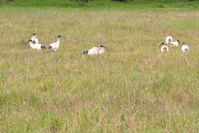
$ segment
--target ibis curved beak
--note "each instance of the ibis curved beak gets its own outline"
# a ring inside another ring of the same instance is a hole
[[[104,46],[104,47],[106,50],[110,50],[110,49]]]
[[[27,44],[31,41],[29,39],[25,44]]]

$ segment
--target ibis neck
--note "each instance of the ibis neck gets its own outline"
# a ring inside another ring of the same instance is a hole
[[[60,42],[60,38],[58,38],[57,41],[58,45]]]

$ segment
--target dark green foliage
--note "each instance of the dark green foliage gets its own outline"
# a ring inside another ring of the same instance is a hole
[[[125,2],[129,1],[127,0],[111,0],[114,1]]]
[[[0,0],[0,2],[14,2],[16,0]]]
[[[75,8],[199,8],[199,0],[58,0],[60,1],[54,0],[9,0],[0,0],[0,7],[45,7],[53,7],[68,8],[66,7]]]
[[[79,2],[89,2],[89,0],[72,0],[70,1]]]

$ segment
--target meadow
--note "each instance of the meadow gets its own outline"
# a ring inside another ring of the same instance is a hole
[[[79,133],[96,132],[105,132],[109,133],[113,132],[140,132],[163,133],[167,132],[178,133],[195,133],[199,132],[199,38],[199,22],[198,24],[199,13],[199,9],[98,9],[90,8],[86,9],[76,8],[38,8],[11,7],[7,8],[0,8],[0,123],[0,132],[5,133],[9,133],[13,132],[20,133],[35,132],[39,133],[58,132],[62,133],[67,132]],[[56,36],[60,34],[64,36],[61,42],[60,49],[56,52],[50,52],[46,51],[40,52],[31,49],[26,43],[32,33],[37,33],[40,42],[46,46],[56,40]],[[171,35],[176,39],[187,42],[190,48],[190,52],[186,53],[182,53],[179,48],[173,48],[167,53],[161,53],[159,49],[159,44],[164,40],[167,35]],[[89,57],[82,56],[82,51],[102,43],[110,49],[104,55]]]

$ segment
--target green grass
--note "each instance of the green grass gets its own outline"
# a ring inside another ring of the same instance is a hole
[[[192,1],[182,0],[184,1],[174,0],[160,0],[148,1],[142,0],[142,1],[126,2],[113,2],[109,0],[95,0],[87,3],[75,2],[70,1],[66,0],[58,0],[60,1],[54,0],[27,0],[17,0],[14,2],[0,2],[0,7],[49,7],[72,8],[127,8],[127,9],[131,8],[135,9],[133,8],[199,8],[199,2],[198,0]]]
[[[139,10],[107,9],[103,10],[99,9],[65,9],[49,8],[45,9],[31,8],[0,8],[0,53],[1,57],[0,62],[0,132],[17,132],[21,133],[34,132],[109,132],[158,132],[174,132],[178,133],[187,132],[191,132],[195,133],[199,132],[199,65],[199,45],[198,30],[199,26],[198,19],[199,11],[190,9],[155,9]],[[57,52],[49,53],[48,51],[40,52],[32,50],[25,43],[33,32],[37,32],[40,42],[47,46],[56,39],[57,34],[61,34],[65,37],[61,42],[60,48]],[[174,48],[168,53],[160,53],[159,48],[159,44],[168,35],[172,35],[175,39],[179,39],[188,43],[190,47],[190,52],[185,54],[181,52],[179,48]],[[91,57],[83,57],[81,52],[98,44],[102,43],[110,49],[104,55]]]

